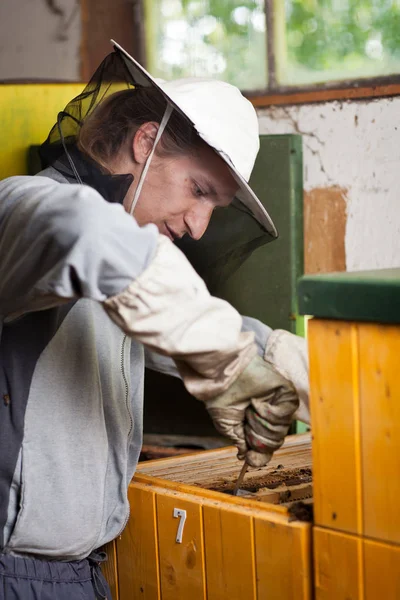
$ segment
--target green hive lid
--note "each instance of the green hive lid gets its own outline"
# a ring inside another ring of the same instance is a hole
[[[384,323],[400,323],[400,268],[370,271],[348,272],[305,276],[299,279],[298,286],[298,292],[299,314],[310,315],[322,318],[336,319],[352,321],[368,321]]]

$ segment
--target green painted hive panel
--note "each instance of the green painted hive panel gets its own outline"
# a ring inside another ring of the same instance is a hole
[[[351,321],[366,321],[382,323],[400,323],[400,268],[329,274],[302,277],[298,283],[298,298],[300,314],[313,316],[321,318]]]
[[[271,216],[277,228],[279,235],[278,239],[255,250],[251,256],[230,279],[213,292],[229,301],[243,314],[257,318],[273,328],[282,328],[296,332],[296,280],[304,273],[303,244],[303,190],[302,167],[302,140],[300,135],[261,135],[260,140],[260,151],[250,181],[252,187]]]

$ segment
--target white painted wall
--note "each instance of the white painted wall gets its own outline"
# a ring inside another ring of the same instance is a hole
[[[79,80],[80,74],[80,63],[79,50],[81,35],[81,23],[80,4],[79,0],[0,0],[0,81],[24,79],[32,81],[36,79],[47,80]]]
[[[323,187],[338,186],[347,189],[347,223],[345,243],[346,251],[346,267],[348,271],[378,268],[400,267],[400,98],[357,102],[353,101],[271,108],[259,111],[260,132],[269,134],[288,133],[302,133],[303,139],[304,183],[306,190]]]

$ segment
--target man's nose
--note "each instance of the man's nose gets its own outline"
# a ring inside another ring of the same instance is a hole
[[[190,211],[186,213],[184,220],[189,234],[193,239],[198,240],[202,237],[206,230],[210,221],[213,210],[213,206],[204,205],[202,206],[198,206]]]

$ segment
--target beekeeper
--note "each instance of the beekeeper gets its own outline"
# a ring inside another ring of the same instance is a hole
[[[120,534],[129,519],[127,488],[135,470],[141,448],[144,363],[145,347],[153,365],[176,369],[190,393],[204,402],[218,430],[238,446],[239,456],[254,466],[264,466],[282,443],[295,413],[307,421],[307,366],[304,341],[284,331],[272,331],[257,320],[242,318],[230,304],[213,296],[174,241],[185,235],[197,240],[204,234],[214,209],[237,203],[273,238],[277,235],[270,217],[247,183],[258,151],[258,130],[255,110],[233,85],[213,80],[185,80],[157,82],[116,44],[114,52],[105,60],[83,93],[66,107],[42,148],[42,158],[49,166],[37,176],[15,176],[0,182],[0,283],[1,349],[0,378],[2,399],[0,409],[0,600],[63,600],[105,598],[110,596],[98,566],[102,558],[95,550]]]

